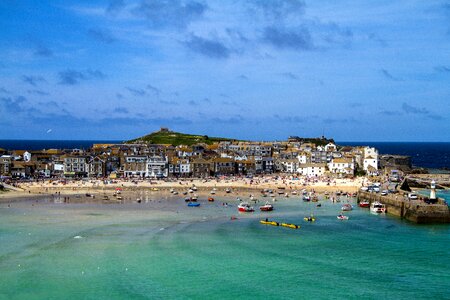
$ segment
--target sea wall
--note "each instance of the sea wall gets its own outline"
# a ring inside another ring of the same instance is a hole
[[[390,194],[382,197],[380,194],[361,191],[358,194],[358,202],[362,200],[367,200],[371,203],[375,201],[378,201],[386,205],[387,213],[419,224],[442,223],[450,223],[450,211],[448,205],[441,199],[435,204],[428,204],[423,201],[425,199],[409,200],[401,194]]]

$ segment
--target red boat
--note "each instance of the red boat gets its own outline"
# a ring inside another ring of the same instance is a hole
[[[214,198],[213,197],[209,197],[208,200],[210,202],[214,202]]]
[[[267,201],[266,204],[262,206],[260,206],[260,210],[263,211],[271,211],[275,208],[272,207],[274,206],[269,203]]]
[[[359,204],[360,207],[363,207],[368,208],[370,205],[369,201],[363,200],[365,201],[361,201]]]
[[[252,208],[248,203],[244,203],[244,202],[238,205],[238,211],[243,212],[253,212],[254,210],[253,206]]]

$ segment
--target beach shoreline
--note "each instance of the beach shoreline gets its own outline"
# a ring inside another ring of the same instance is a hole
[[[54,194],[67,196],[84,194],[101,195],[112,195],[119,189],[124,192],[156,192],[162,195],[178,192],[179,197],[183,197],[183,193],[188,192],[191,187],[195,189],[195,193],[203,197],[212,195],[212,191],[219,196],[232,196],[250,194],[258,195],[265,190],[272,190],[274,194],[291,194],[295,191],[299,193],[304,190],[317,193],[334,192],[353,193],[357,192],[360,187],[366,183],[366,178],[323,180],[302,178],[298,179],[270,178],[264,177],[257,180],[245,178],[219,179],[194,179],[170,181],[128,180],[112,180],[108,181],[100,180],[87,180],[89,181],[77,180],[66,181],[58,180],[49,180],[34,182],[19,183],[17,186],[22,190],[14,191],[10,190],[6,192],[0,193],[0,201],[46,195],[50,196]],[[229,189],[229,193],[225,192]]]

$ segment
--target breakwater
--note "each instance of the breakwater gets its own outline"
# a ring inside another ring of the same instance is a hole
[[[385,196],[375,193],[360,191],[358,194],[358,202],[362,200],[367,200],[371,203],[375,201],[378,201],[386,205],[387,211],[388,214],[396,216],[409,221],[421,224],[440,223],[450,223],[450,213],[449,206],[440,198],[436,204],[428,204],[424,201],[426,197],[421,197],[417,200],[409,200],[402,193],[394,194],[390,194]]]

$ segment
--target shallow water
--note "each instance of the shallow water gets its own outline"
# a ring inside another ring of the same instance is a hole
[[[408,299],[448,299],[450,288],[450,225],[416,225],[388,216],[371,215],[367,209],[356,208],[348,214],[349,221],[336,220],[342,203],[321,202],[323,207],[317,209],[315,203],[304,203],[299,197],[280,200],[274,203],[276,210],[268,213],[237,214],[237,202],[218,197],[214,203],[200,200],[200,208],[191,208],[180,197],[159,201],[155,199],[147,203],[107,204],[84,203],[80,204],[56,204],[49,201],[13,203],[11,209],[0,203],[0,299],[147,299],[190,298],[197,299],[266,298],[272,299],[283,298]],[[300,224],[300,230],[261,225],[258,220],[265,218]],[[316,223],[307,223],[302,219],[313,212],[317,219]],[[224,207],[221,200],[228,202],[232,206]],[[234,215],[239,219],[229,220]]]

